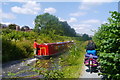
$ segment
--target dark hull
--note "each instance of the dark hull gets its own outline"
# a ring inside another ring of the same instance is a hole
[[[64,51],[50,55],[44,56],[46,55],[38,55],[34,56],[35,58],[42,59],[48,59],[57,57],[66,52]]]

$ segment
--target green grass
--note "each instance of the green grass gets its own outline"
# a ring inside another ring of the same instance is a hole
[[[79,47],[77,48],[80,49],[75,51],[80,54],[74,55],[72,54],[65,57],[65,55],[61,64],[64,65],[63,68],[64,79],[65,78],[79,78],[83,69],[82,69],[84,57],[85,51],[84,46],[85,48],[86,42],[80,42],[76,44],[79,44],[75,47]],[[79,45],[80,43],[82,45]],[[73,48],[72,50],[74,50]]]

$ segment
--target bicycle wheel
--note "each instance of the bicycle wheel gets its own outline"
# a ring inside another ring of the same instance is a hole
[[[89,64],[89,70],[91,74],[92,72],[92,61],[90,59]]]

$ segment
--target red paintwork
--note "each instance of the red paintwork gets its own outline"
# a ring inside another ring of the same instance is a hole
[[[53,55],[65,50],[66,49],[67,49],[69,44],[72,43],[74,42],[72,42],[68,41],[70,42],[65,42],[51,43],[41,44],[37,45],[37,46],[39,50],[38,49],[38,54],[36,55],[41,55],[46,56]]]

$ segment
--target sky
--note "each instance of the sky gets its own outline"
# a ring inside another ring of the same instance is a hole
[[[31,27],[29,28],[34,28],[34,21],[37,15],[40,15],[46,13],[46,12],[51,14],[54,15],[59,18],[60,21],[67,21],[70,26],[75,29],[76,32],[80,34],[84,34],[85,33],[90,35],[94,35],[94,31],[98,30],[98,27],[100,27],[100,25],[107,22],[107,18],[111,16],[110,15],[109,11],[118,11],[118,2],[114,0],[107,0],[108,1],[104,2],[106,0],[101,0],[100,2],[95,2],[95,0],[84,0],[80,1],[74,0],[77,2],[74,2],[70,0],[68,2],[68,0],[63,2],[62,0],[61,1],[57,0],[58,1],[52,0],[52,2],[44,1],[26,0],[5,0],[0,3],[1,10],[0,8],[0,17],[1,23],[8,24],[13,23],[11,24],[16,24],[22,27],[23,26],[25,25]]]

